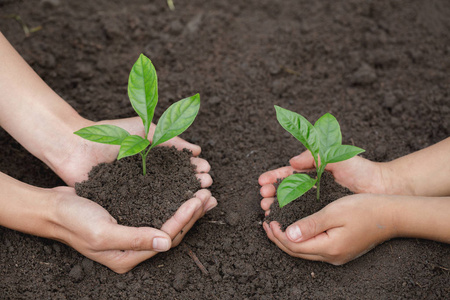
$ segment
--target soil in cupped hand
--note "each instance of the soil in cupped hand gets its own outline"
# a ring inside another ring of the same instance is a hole
[[[139,154],[109,163],[103,163],[93,167],[89,174],[89,179],[80,183],[76,183],[75,188],[78,195],[96,202],[106,209],[121,225],[142,227],[146,226],[160,228],[165,221],[170,218],[183,203],[193,197],[194,193],[200,189],[200,183],[195,174],[195,166],[190,163],[191,152],[187,150],[179,151],[173,147],[156,147],[151,150],[147,158],[147,175],[142,174],[142,160]]]
[[[317,190],[315,186],[303,195],[282,208],[279,207],[278,200],[275,196],[274,201],[270,207],[270,214],[266,217],[264,221],[269,223],[276,220],[280,225],[283,231],[291,224],[320,210],[327,205],[336,200],[345,196],[353,194],[351,191],[335,182],[333,175],[329,172],[325,171],[322,176],[320,184],[321,184],[320,200],[317,200]],[[312,172],[307,174],[313,178],[316,178],[316,172]]]

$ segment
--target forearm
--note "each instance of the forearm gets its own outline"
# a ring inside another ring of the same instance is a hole
[[[54,213],[54,194],[52,190],[34,187],[16,180],[0,172],[0,225],[18,231],[43,237],[52,237],[53,211]]]
[[[450,243],[450,197],[424,197],[402,196],[386,196],[392,198],[392,218],[395,229],[395,236],[402,237],[423,238],[442,242],[446,243]]]
[[[0,125],[25,147],[29,151],[52,168],[51,157],[59,156],[57,152],[66,147],[71,141],[70,135],[77,129],[89,124],[89,121],[85,120],[50,88],[44,82],[28,65],[9,43],[0,32]]]
[[[387,193],[392,194],[396,194],[420,196],[450,196],[450,137],[439,143],[387,163],[381,163],[385,178]]]

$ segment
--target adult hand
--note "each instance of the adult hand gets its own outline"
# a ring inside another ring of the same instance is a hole
[[[386,196],[366,194],[358,194],[345,197],[335,201],[325,207],[321,210],[290,225],[285,232],[281,231],[279,224],[274,221],[269,224],[264,222],[263,226],[269,238],[281,249],[292,256],[310,260],[323,261],[336,265],[340,265],[352,260],[366,253],[380,243],[397,235],[396,227],[393,223],[393,205],[394,201]],[[261,202],[262,208],[267,212],[271,204],[271,200],[267,198]]]
[[[386,164],[373,162],[358,156],[348,160],[336,163],[328,164],[325,169],[333,174],[336,182],[356,193],[369,193],[388,194],[386,179],[387,174]],[[275,197],[276,190],[273,184],[279,179],[282,179],[296,172],[306,172],[315,169],[315,163],[310,151],[306,151],[290,160],[290,166],[283,167],[263,173],[259,178],[259,183],[261,187],[260,193],[264,198]]]
[[[125,273],[143,261],[148,259],[160,252],[165,251],[179,244],[182,238],[197,220],[204,215],[206,211],[214,207],[217,203],[216,199],[212,197],[209,191],[203,189],[197,192],[193,198],[185,202],[169,220],[164,223],[160,230],[148,227],[130,227],[118,225],[116,220],[101,206],[85,198],[77,196],[73,188],[69,187],[58,187],[53,189],[56,197],[52,232],[49,237],[60,241],[72,247],[85,256],[106,266],[118,273]]]

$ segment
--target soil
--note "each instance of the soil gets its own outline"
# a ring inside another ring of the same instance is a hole
[[[280,209],[276,195],[274,201],[270,207],[270,214],[265,217],[264,221],[269,223],[272,221],[277,221],[280,225],[283,231],[291,224],[300,219],[316,212],[337,199],[352,194],[352,192],[346,188],[341,186],[335,182],[331,173],[325,171],[322,176],[321,183],[320,200],[317,200],[317,189],[313,188],[297,199]],[[316,178],[316,172],[312,172],[308,175],[312,178]],[[274,186],[278,187],[278,183]]]
[[[142,172],[142,158],[138,155],[128,157],[112,163],[104,163],[95,167],[90,171],[88,180],[75,184],[75,189],[78,195],[87,198],[100,204],[122,225],[139,227],[144,226],[159,228],[169,219],[182,204],[193,197],[195,192],[200,189],[200,183],[195,175],[195,166],[190,163],[191,152],[187,151],[179,151],[172,147],[160,147],[152,149],[147,158],[147,172],[145,177]]]
[[[88,260],[70,248],[58,242],[26,235],[0,227],[0,298],[5,299],[315,299],[341,298],[350,299],[442,299],[450,296],[450,245],[419,239],[395,239],[384,243],[358,259],[340,267],[290,257],[268,240],[261,226],[264,216],[259,204],[261,199],[257,179],[262,172],[288,164],[288,159],[304,150],[276,121],[273,104],[298,112],[313,121],[328,111],[340,121],[344,144],[353,144],[367,150],[362,156],[377,161],[387,161],[431,145],[449,136],[450,106],[450,3],[445,0],[424,1],[362,0],[317,1],[271,0],[174,1],[176,9],[170,12],[165,1],[132,0],[126,1],[2,0],[0,4],[0,29],[39,75],[84,117],[94,120],[128,117],[135,115],[126,96],[128,72],[141,51],[151,58],[158,72],[160,102],[154,119],[174,101],[199,92],[203,105],[194,124],[181,137],[202,146],[202,157],[210,161],[214,183],[210,189],[220,203],[191,229],[180,246],[146,261],[125,275],[118,275],[101,265]],[[64,184],[49,168],[33,157],[6,133],[0,129],[0,171],[27,183],[42,187],[53,187]],[[21,25],[14,19],[2,17],[18,14],[29,28],[43,27],[26,38]],[[207,275],[201,271],[190,254],[194,254],[206,269]]]

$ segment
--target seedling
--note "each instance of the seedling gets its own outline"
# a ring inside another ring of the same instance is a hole
[[[320,200],[320,180],[325,168],[328,163],[335,163],[349,159],[365,151],[364,149],[349,145],[342,145],[342,136],[339,124],[334,116],[328,113],[319,118],[313,126],[308,120],[299,114],[277,106],[275,107],[277,118],[282,127],[290,133],[306,147],[313,155],[316,166],[317,178],[312,178],[306,174],[294,174],[287,177],[282,181],[277,190],[277,197],[280,208],[301,196],[309,190],[315,185],[317,189],[317,200]]]
[[[148,139],[148,135],[154,112],[158,100],[157,77],[156,71],[151,61],[142,53],[133,66],[129,76],[128,87],[128,94],[131,104],[136,112],[142,120],[145,131],[145,136],[132,135],[125,130],[115,125],[96,125],[83,128],[74,133],[85,139],[95,142],[113,145],[121,145],[117,159],[119,159],[137,154],[141,154],[142,160],[143,175],[146,175],[146,158],[150,150],[154,147],[184,132],[193,122],[199,110],[200,104],[200,98],[199,94],[183,99],[173,104],[162,114],[156,127],[153,137],[153,141],[151,145]]]

